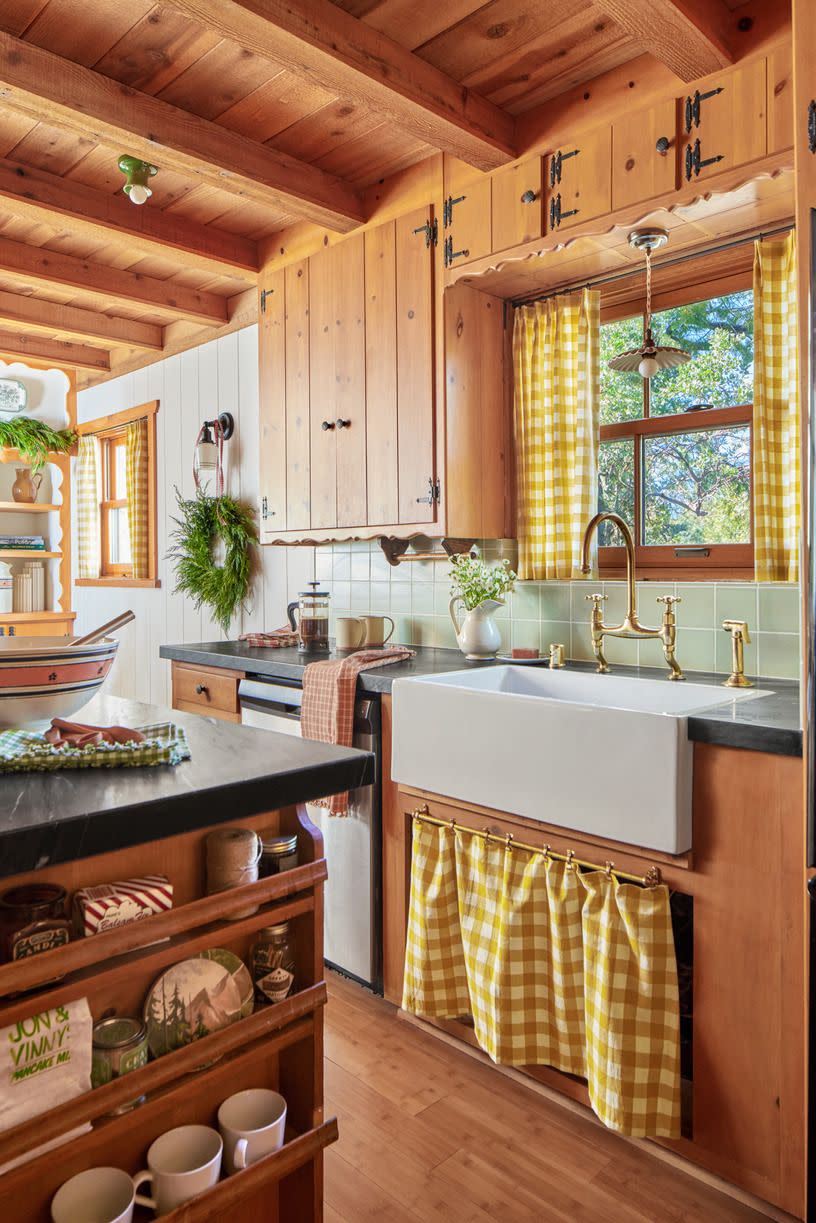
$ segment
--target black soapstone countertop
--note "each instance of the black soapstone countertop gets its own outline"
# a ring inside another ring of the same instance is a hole
[[[135,727],[171,721],[184,728],[192,758],[176,766],[68,770],[0,775],[0,878],[214,825],[367,784],[374,778],[374,758],[371,754],[100,694],[77,714],[85,724]]]
[[[756,689],[761,695],[688,717],[688,732],[691,740],[781,755],[802,756],[802,738],[798,683],[789,680],[755,679]],[[299,654],[294,647],[276,649],[253,647],[239,641],[163,645],[159,651],[162,657],[188,663],[237,670],[271,679],[301,680],[306,665],[318,658]],[[368,694],[389,693],[394,679],[451,672],[472,667],[506,665],[507,660],[469,663],[458,650],[415,647],[415,658],[360,673],[357,690]],[[665,668],[612,666],[611,673],[653,679],[665,673]],[[686,674],[686,682],[722,685],[724,676],[720,674],[694,672]],[[567,667],[582,670],[594,670],[594,664],[569,661]],[[729,691],[723,688],[724,702],[729,702]]]

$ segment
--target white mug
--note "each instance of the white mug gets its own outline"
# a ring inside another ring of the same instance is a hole
[[[362,619],[358,617],[338,617],[336,623],[335,634],[337,650],[355,650],[361,648],[366,636],[366,627]]]
[[[123,1170],[113,1167],[95,1167],[79,1173],[63,1184],[52,1199],[51,1216],[53,1223],[131,1223],[134,1210],[134,1187],[131,1177]]]
[[[139,1204],[151,1208],[159,1215],[164,1214],[202,1193],[218,1182],[221,1168],[223,1145],[220,1135],[211,1127],[200,1125],[186,1125],[169,1130],[156,1139],[150,1146],[147,1156],[148,1170],[137,1173],[133,1180],[136,1191],[145,1182],[152,1182],[153,1197],[147,1197],[137,1192],[134,1200]]]
[[[368,614],[358,617],[365,627],[365,634],[364,643],[366,647],[379,647],[389,641],[395,630],[394,620],[389,616]],[[390,631],[385,636],[385,620],[390,624]]]
[[[243,1169],[283,1146],[287,1107],[285,1099],[278,1093],[268,1089],[258,1088],[245,1090],[232,1095],[222,1103],[218,1111],[219,1128],[223,1139],[225,1164],[228,1175]]]

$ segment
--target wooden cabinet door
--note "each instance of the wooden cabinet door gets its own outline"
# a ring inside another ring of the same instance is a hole
[[[671,192],[676,187],[677,145],[677,106],[673,98],[615,122],[612,127],[612,206],[613,210]]]
[[[545,181],[548,192],[546,222],[548,231],[571,228],[611,211],[612,187],[612,125],[585,131],[576,142],[563,145],[547,157],[545,169]]]
[[[310,464],[311,450],[309,334],[309,261],[304,260],[285,268],[286,310],[285,333],[286,359],[285,392],[286,404],[286,530],[308,529],[311,525],[311,487]]]
[[[767,60],[761,59],[729,71],[710,76],[695,84],[681,100],[681,115],[680,172],[682,185],[697,181],[764,156],[767,150]]]
[[[272,538],[287,528],[287,511],[286,400],[285,275],[282,270],[262,278],[259,291],[259,445],[261,510],[260,515],[260,534],[262,540]]]
[[[396,224],[392,220],[365,233],[365,305],[367,443],[367,523],[373,525],[395,524],[398,520],[398,438]]]
[[[335,250],[340,246],[328,248],[309,259],[310,318],[310,493],[312,530],[332,528],[337,526],[336,397],[337,299]]]
[[[491,180],[492,227],[492,250],[496,252],[542,237],[545,231],[544,223],[543,158],[533,157],[516,162],[494,174]]]
[[[366,417],[365,269],[363,233],[342,241],[335,248],[335,347],[334,351],[337,525],[341,527],[361,526],[367,522]]]
[[[439,242],[443,244],[443,264],[447,268],[491,254],[492,245],[491,230],[491,178],[454,158],[446,157],[444,168],[444,194],[442,214],[439,218]]]
[[[420,230],[433,220],[431,209],[424,208],[398,219],[396,225],[396,325],[398,424],[398,522],[403,523],[423,523],[435,521],[436,502],[428,488],[435,476],[434,453],[435,416],[434,341],[434,250],[426,242]]]
[[[768,58],[767,69],[768,119],[768,153],[791,149],[794,142],[794,105],[792,47],[790,43],[785,43],[773,51]]]

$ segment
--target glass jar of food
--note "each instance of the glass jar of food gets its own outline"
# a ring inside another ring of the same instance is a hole
[[[146,1065],[148,1060],[148,1045],[146,1027],[139,1018],[124,1016],[111,1016],[100,1020],[93,1025],[91,1083],[96,1088]],[[146,1097],[140,1096],[119,1106],[109,1115],[119,1115],[130,1110],[143,1102]]]
[[[296,867],[298,863],[298,840],[297,835],[286,835],[266,834],[260,834],[262,847],[258,873],[259,878],[267,878]]]
[[[0,893],[0,944],[4,961],[19,960],[67,944],[70,940],[70,923],[65,914],[67,892],[60,884],[35,882],[14,886]]]
[[[328,591],[318,589],[319,583],[315,581],[307,584],[313,589],[299,593],[298,601],[289,603],[287,613],[292,629],[298,633],[298,644],[297,648],[300,653],[329,652],[329,609],[330,597]]]
[[[262,928],[251,950],[251,961],[257,1003],[266,1004],[281,1002],[295,990],[295,963],[288,921]]]

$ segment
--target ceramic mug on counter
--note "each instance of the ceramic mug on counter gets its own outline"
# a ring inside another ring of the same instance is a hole
[[[391,616],[375,614],[366,614],[359,617],[365,628],[364,646],[368,648],[379,648],[389,641],[395,630],[395,625]],[[390,625],[390,631],[385,636],[385,624],[386,620]]]
[[[270,1089],[259,1088],[244,1090],[231,1096],[222,1103],[218,1111],[218,1123],[224,1145],[224,1163],[228,1175],[244,1169],[265,1156],[281,1148],[284,1140],[287,1107],[285,1099],[278,1093]]]
[[[361,648],[366,637],[366,627],[360,617],[338,617],[336,621],[335,634],[335,647],[337,651],[354,650]]]
[[[54,1223],[131,1223],[133,1218],[135,1195],[133,1179],[124,1171],[114,1167],[95,1167],[79,1173],[64,1183],[54,1196],[51,1205],[51,1217]]]
[[[220,1135],[211,1127],[200,1125],[185,1125],[167,1131],[152,1143],[147,1154],[148,1170],[137,1173],[132,1182],[137,1190],[146,1182],[151,1182],[153,1197],[147,1197],[137,1192],[134,1200],[139,1204],[151,1208],[159,1215],[165,1214],[215,1185],[219,1179],[222,1161],[223,1145]]]

